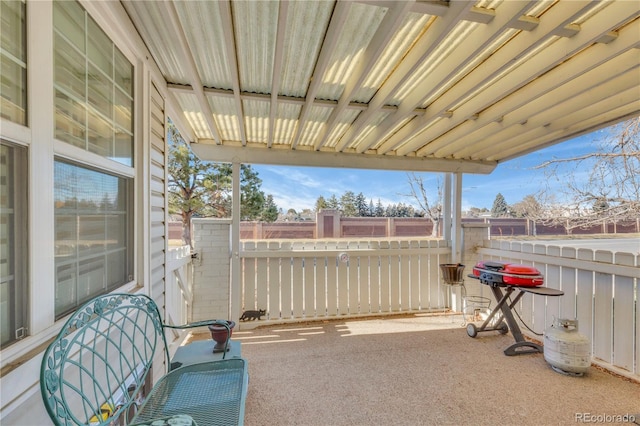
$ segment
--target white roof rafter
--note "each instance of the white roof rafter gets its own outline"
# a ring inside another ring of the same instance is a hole
[[[360,115],[337,145],[336,150],[341,151],[355,139],[360,132],[374,117],[375,109],[388,102],[389,97],[404,83],[410,78],[419,67],[457,25],[465,19],[473,2],[458,2],[453,5],[446,16],[434,23],[434,37],[430,36],[430,31],[418,41],[415,46],[403,60],[392,75],[388,78],[369,103],[373,107],[365,113]]]
[[[506,88],[512,91],[518,90],[526,84],[531,83],[554,68],[558,67],[570,57],[589,46],[593,47],[594,43],[604,34],[608,33],[612,28],[616,28],[623,23],[608,19],[600,19],[583,24],[580,33],[571,38],[561,38],[557,42],[545,47],[543,54],[535,55],[537,59],[528,66],[521,66],[512,70],[500,81],[500,85],[494,85],[484,91],[482,97],[474,97],[460,106],[457,110],[452,123],[446,123],[453,127],[463,122],[468,115],[481,111],[492,104],[503,98],[503,92]],[[429,155],[442,146],[440,144],[430,143],[417,150],[418,155]],[[608,7],[618,7],[629,10],[635,7],[628,2],[617,2]],[[438,132],[438,136],[444,133],[443,126],[431,129],[432,132]],[[425,117],[421,118],[423,126],[428,123]],[[422,130],[418,127],[417,132]],[[636,7],[636,17],[638,12]]]
[[[483,53],[496,48],[495,41],[502,41],[501,35],[506,33],[513,25],[535,2],[510,2],[507,6],[514,9],[497,14],[499,16],[488,24],[475,28],[470,34],[464,49],[455,50],[445,59],[431,70],[431,74],[436,77],[429,90],[425,92],[416,91],[409,95],[403,103],[403,108],[396,113],[400,115],[402,110],[411,109],[411,105],[419,106],[438,92],[440,87],[448,85],[452,77],[472,66]],[[394,149],[404,141],[392,138],[384,143],[378,150],[379,153],[384,154]],[[437,119],[450,113],[450,108],[437,109],[430,107],[428,113]],[[391,124],[382,123],[378,135],[384,135],[387,128],[392,126],[397,119],[390,117]],[[375,141],[367,140],[364,145],[372,145]]]
[[[329,65],[331,53],[338,41],[343,28],[346,22],[349,11],[351,7],[351,2],[337,2],[325,37],[322,46],[311,80],[307,94],[306,101],[302,108],[295,134],[291,143],[292,149],[296,148],[300,140],[300,136],[307,121],[311,106],[315,99],[316,94],[319,89],[322,82],[321,79]]]
[[[273,143],[276,119],[276,115],[278,107],[278,95],[280,87],[280,77],[282,69],[284,50],[284,41],[289,3],[285,1],[279,4],[279,8],[277,28],[276,43],[274,62],[274,67],[272,81],[272,91],[270,97],[270,105],[269,128],[267,147],[271,148]]]
[[[360,87],[364,80],[383,52],[385,47],[393,35],[398,29],[402,23],[408,10],[414,5],[413,1],[398,1],[393,4],[385,16],[373,39],[365,51],[362,59],[358,64],[356,71],[351,75],[345,85],[345,89],[339,99],[337,107],[332,112],[323,131],[319,136],[313,149],[318,150],[326,143],[328,137],[335,126],[339,116],[348,105],[354,94]]]
[[[202,111],[203,117],[213,138],[218,144],[222,142],[219,132],[213,118],[213,114],[209,106],[209,104],[204,94],[202,81],[200,77],[193,57],[191,53],[183,27],[181,25],[174,6],[172,2],[163,2],[165,9],[167,21],[167,31],[172,31],[175,35],[181,48],[181,52],[177,52],[182,58],[186,73],[190,81],[199,105]]]
[[[237,126],[239,130],[242,145],[246,145],[247,141],[242,101],[240,97],[240,86],[236,47],[234,32],[233,19],[230,0],[221,0],[218,2],[222,19],[224,42],[228,57],[232,59],[229,62],[229,71],[233,89],[236,113]]]

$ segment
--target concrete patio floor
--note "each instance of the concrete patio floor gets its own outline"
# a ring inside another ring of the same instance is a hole
[[[600,420],[623,423],[633,417],[640,423],[640,384],[605,372],[592,366],[584,377],[571,377],[553,371],[540,353],[506,357],[502,350],[514,342],[511,334],[500,335],[496,332],[481,333],[475,340],[467,336],[460,316],[413,315],[376,319],[319,322],[262,327],[248,331],[234,331],[232,339],[242,341],[242,356],[248,360],[250,379],[246,405],[245,425],[250,426],[273,425],[558,425]]]

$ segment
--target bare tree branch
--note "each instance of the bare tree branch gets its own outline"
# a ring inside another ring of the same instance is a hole
[[[407,195],[413,198],[417,202],[418,206],[431,221],[433,226],[431,236],[435,237],[438,236],[440,219],[442,214],[442,183],[439,178],[437,182],[437,195],[436,199],[430,199],[422,176],[420,176],[414,173],[408,173],[407,175],[411,193]]]
[[[594,152],[567,158],[548,160],[535,168],[545,170],[548,185],[547,189],[540,192],[537,197],[542,209],[542,222],[548,225],[563,225],[567,230],[589,227],[607,220],[612,221],[630,219],[635,219],[640,216],[640,118],[634,118],[612,127],[602,140],[598,141]],[[550,183],[561,183],[560,189],[556,186],[552,189]],[[573,169],[568,170],[567,166],[573,164]]]

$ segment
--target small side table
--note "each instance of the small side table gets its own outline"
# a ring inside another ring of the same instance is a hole
[[[229,350],[224,354],[223,352],[213,353],[213,349],[216,343],[211,339],[196,341],[183,346],[179,347],[171,361],[170,368],[172,370],[182,366],[218,360],[224,359],[241,358],[241,346],[240,342],[229,340]]]

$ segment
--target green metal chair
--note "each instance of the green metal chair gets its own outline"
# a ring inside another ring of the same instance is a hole
[[[218,324],[228,327],[228,321],[212,320],[177,326],[163,324],[156,303],[146,295],[110,294],[95,298],[78,309],[67,321],[58,335],[45,351],[41,366],[40,385],[44,406],[55,425],[102,425],[138,423],[179,415],[190,416],[198,426],[214,424],[242,424],[248,379],[246,361],[242,359],[224,359],[177,368],[159,379],[156,387],[151,387],[151,367],[169,365],[170,359],[165,334],[167,328],[183,329]],[[202,398],[204,389],[213,396]]]

